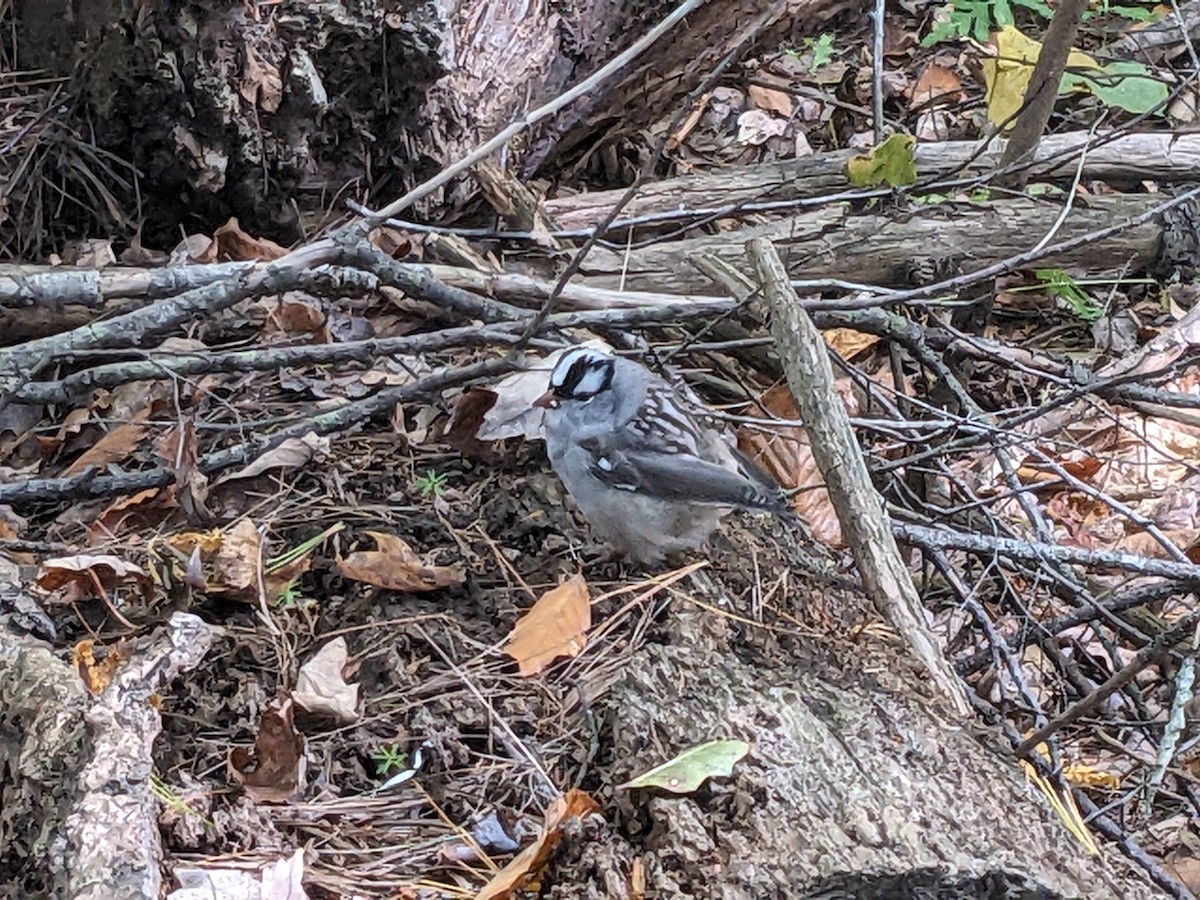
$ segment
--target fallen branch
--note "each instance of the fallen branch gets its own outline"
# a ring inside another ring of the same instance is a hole
[[[493,377],[515,368],[517,363],[508,359],[491,359],[463,367],[443,369],[405,385],[390,388],[358,401],[302,419],[267,436],[257,437],[229,448],[207,454],[199,459],[198,468],[205,475],[248,462],[291,438],[302,437],[310,432],[320,435],[337,432],[395,406],[477,379]],[[148,471],[118,475],[100,475],[93,469],[65,478],[40,478],[0,485],[0,503],[54,502],[85,497],[106,497],[166,486],[175,480],[175,470],[168,467],[157,467]]]
[[[847,543],[853,552],[867,592],[877,609],[897,629],[942,695],[961,718],[971,716],[971,708],[962,684],[940,651],[927,625],[920,599],[892,536],[883,503],[873,486],[844,405],[836,390],[825,341],[798,303],[782,262],[771,242],[761,239],[751,242],[746,251],[753,258],[772,317],[772,329],[788,383],[806,425],[813,456],[821,472]]]
[[[970,552],[989,557],[1001,556],[1040,563],[1077,564],[1092,568],[1113,568],[1148,576],[1157,576],[1175,579],[1183,585],[1200,584],[1200,565],[1189,563],[1155,559],[1116,551],[1087,549],[1039,542],[1035,542],[893,522],[891,531],[899,540],[921,548],[941,550],[952,549]]]

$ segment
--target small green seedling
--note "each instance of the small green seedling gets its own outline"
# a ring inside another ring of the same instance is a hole
[[[1014,25],[1016,21],[1014,7],[1023,7],[1047,19],[1052,18],[1053,10],[1042,0],[954,0],[939,13],[932,31],[920,42],[923,48],[949,39],[969,37],[980,43],[986,43],[992,30]]]
[[[440,497],[445,490],[449,477],[443,473],[439,473],[433,470],[427,470],[425,474],[417,478],[416,483],[422,497],[427,499],[431,496]]]
[[[372,760],[376,763],[377,773],[380,777],[385,777],[393,771],[398,771],[407,767],[408,757],[407,753],[399,749],[398,745],[385,745],[374,751],[371,755]]]

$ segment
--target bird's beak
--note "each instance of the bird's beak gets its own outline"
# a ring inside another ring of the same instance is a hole
[[[556,409],[559,405],[559,401],[552,391],[547,391],[532,403],[533,408],[546,409]]]

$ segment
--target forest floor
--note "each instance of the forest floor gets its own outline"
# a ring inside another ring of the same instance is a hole
[[[532,435],[486,411],[516,405],[529,387],[501,373],[481,388],[453,385],[433,399],[389,402],[348,428],[301,432],[242,465],[204,473],[196,462],[429,375],[498,358],[494,350],[464,343],[434,350],[108,384],[66,402],[0,402],[0,560],[21,568],[39,600],[24,628],[70,659],[96,694],[145,637],[185,610],[212,626],[213,646],[202,661],[154,698],[163,720],[153,753],[166,866],[176,880],[229,897],[272,879],[323,896],[507,896],[520,884],[554,897],[766,896],[784,889],[792,876],[779,851],[797,843],[788,811],[812,800],[790,784],[770,792],[772,754],[799,750],[767,744],[784,713],[747,698],[804,684],[810,705],[835,718],[836,692],[877,692],[935,706],[934,693],[859,589],[820,480],[791,402],[775,380],[713,342],[688,357],[708,329],[592,329],[655,360],[666,357],[715,404],[738,415],[738,437],[797,497],[808,528],[745,514],[730,515],[705,550],[651,571],[619,559],[592,539]],[[987,509],[984,526],[1018,519],[1018,475],[1063,543],[1190,562],[1200,546],[1192,425],[1156,410],[1120,436],[1048,447],[1025,431],[1010,447],[1022,468],[1013,477],[987,449],[965,452],[937,471]],[[969,590],[927,564],[918,578],[943,650],[964,667],[981,653],[993,659],[970,667],[971,688],[1025,734],[1092,693],[1153,639],[1194,610],[1187,592],[1162,592],[1150,617],[1109,627],[1081,617],[1040,642],[1029,633],[1076,611],[1033,566],[961,562]],[[826,151],[833,109],[857,123],[851,147],[871,145],[868,34],[829,34],[759,59],[687,126],[673,158],[677,172]],[[1182,734],[1163,788],[1140,807],[1189,657],[1164,655],[1073,732],[1065,781],[1111,815],[1181,884],[1200,885],[1193,734]],[[1190,288],[1049,272],[996,281],[977,334],[1036,356],[1110,363],[1174,334],[1189,348],[1163,363],[1159,389],[1195,394]],[[162,349],[186,355],[417,336],[456,324],[484,325],[389,289],[327,296],[298,290],[243,303],[190,323]],[[897,422],[941,387],[874,337],[842,331],[826,338],[848,364],[840,380],[887,499],[906,498],[930,472],[904,455],[925,451],[932,430],[896,442],[869,395],[882,391]],[[988,106],[960,42],[919,46],[928,25],[910,11],[887,34],[890,103],[909,112],[922,140],[979,136]],[[1058,387],[1035,369],[956,362],[956,371],[987,410],[1024,415]],[[663,813],[665,788],[629,786],[631,780],[691,749],[719,739],[739,777],[704,757],[699,784]],[[194,235],[174,250],[198,262],[275,258],[282,250],[230,223],[223,236]],[[435,259],[438,250],[422,236],[384,227],[372,239],[392,256]],[[796,102],[757,76],[802,67],[827,95]],[[91,479],[130,476],[173,465],[172,483],[102,492]],[[537,338],[522,362],[543,378],[555,343]],[[1134,588],[1104,569],[1088,585],[1106,597]],[[115,252],[101,240],[78,248],[77,265]],[[913,306],[913,319],[938,326],[940,314]],[[1101,431],[1107,412],[1069,423]],[[736,742],[758,740],[755,754],[736,756]],[[2,490],[38,483],[9,504]],[[1158,439],[1175,455],[1141,455]],[[1152,549],[1165,530],[1178,552]],[[983,595],[992,629],[976,627]],[[1063,119],[1095,107],[1081,97]]]

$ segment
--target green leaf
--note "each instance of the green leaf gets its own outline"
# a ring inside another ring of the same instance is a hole
[[[823,33],[812,43],[812,60],[811,71],[815,71],[827,65],[833,60],[834,54],[833,40],[831,35],[827,33]]]
[[[1135,114],[1147,113],[1164,103],[1169,94],[1168,85],[1149,74],[1145,66],[1131,61],[1112,62],[1096,70],[1065,72],[1060,87],[1060,94],[1075,91],[1093,94],[1108,106],[1116,107]]]
[[[847,176],[853,186],[865,188],[874,187],[884,184],[895,187],[913,184],[917,179],[914,156],[915,138],[909,135],[894,134],[868,154],[852,156],[847,165]]]
[[[657,787],[675,793],[690,793],[698,789],[704,781],[711,777],[726,777],[732,774],[733,766],[747,755],[751,746],[742,740],[716,740],[693,746],[685,750],[671,760],[646,772],[621,786],[625,788]]]

